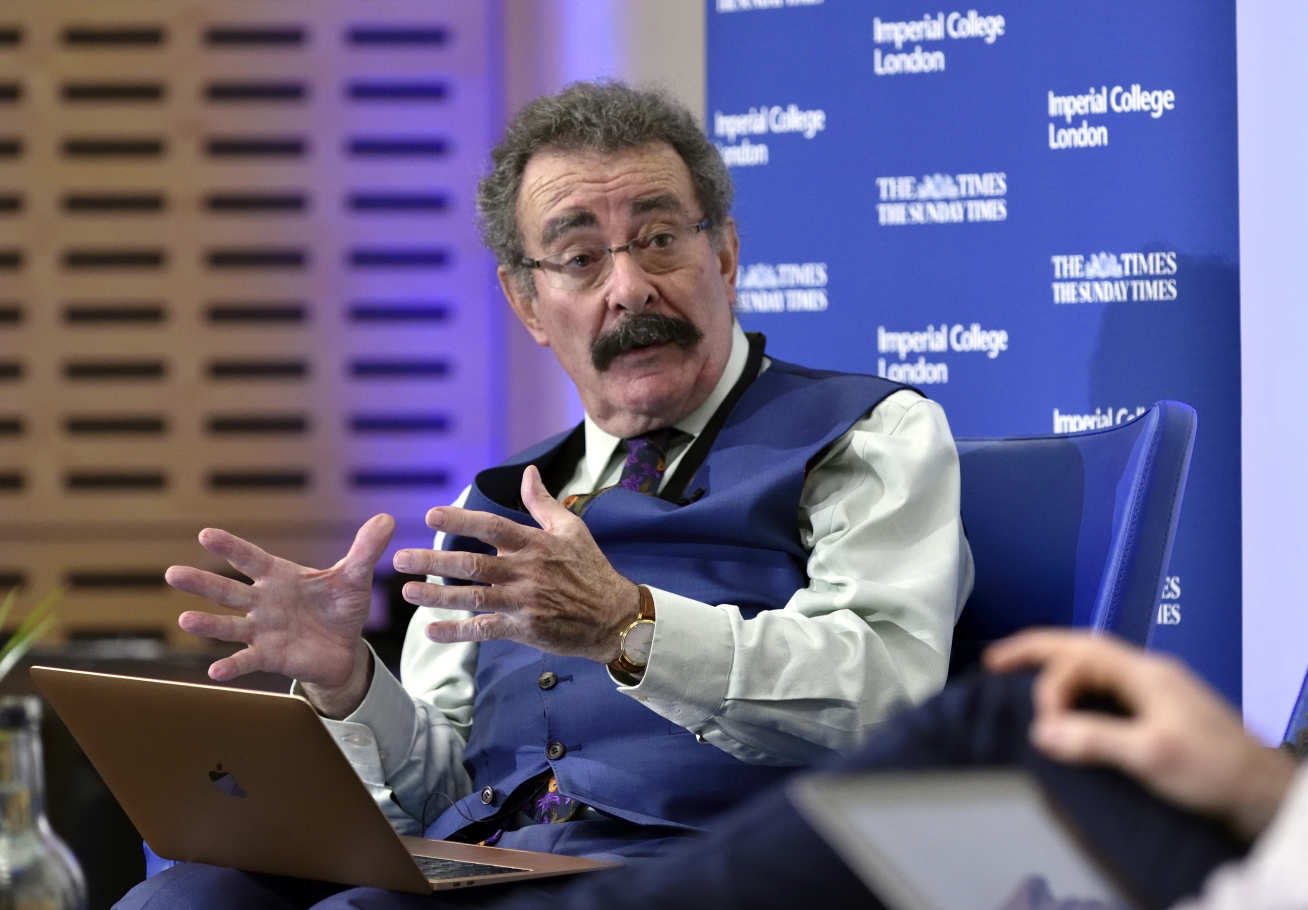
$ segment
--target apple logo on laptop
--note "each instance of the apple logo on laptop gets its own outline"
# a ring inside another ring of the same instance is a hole
[[[226,795],[234,797],[245,798],[248,794],[239,785],[231,772],[223,770],[221,762],[213,769],[208,772],[208,776],[214,787]]]

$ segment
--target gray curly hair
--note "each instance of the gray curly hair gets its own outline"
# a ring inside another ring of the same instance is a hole
[[[720,229],[729,212],[733,193],[731,177],[720,155],[685,107],[660,91],[635,89],[617,81],[575,82],[557,94],[535,99],[520,110],[511,122],[501,143],[492,150],[492,171],[479,183],[477,204],[484,240],[500,264],[512,269],[524,294],[535,295],[531,271],[520,263],[525,254],[517,217],[517,204],[523,172],[531,157],[544,150],[613,152],[664,141],[675,149],[689,170],[697,200],[712,227],[710,233],[715,243],[721,239]]]

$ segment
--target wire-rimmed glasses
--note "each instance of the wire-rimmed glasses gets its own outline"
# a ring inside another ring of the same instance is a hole
[[[710,219],[706,217],[694,224],[677,226],[658,225],[648,228],[624,244],[608,247],[601,245],[577,245],[537,259],[523,257],[521,265],[530,269],[539,269],[545,281],[556,289],[566,291],[588,291],[604,283],[611,271],[615,254],[626,251],[644,271],[650,274],[668,273],[689,265],[694,259],[693,239],[709,227]]]

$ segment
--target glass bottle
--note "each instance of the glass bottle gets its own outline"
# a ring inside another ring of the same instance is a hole
[[[37,697],[28,695],[0,695],[0,910],[86,910],[86,888],[81,869],[72,853],[50,828],[44,812],[44,779],[39,727],[41,703]]]

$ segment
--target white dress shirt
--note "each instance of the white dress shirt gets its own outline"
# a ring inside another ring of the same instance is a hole
[[[648,665],[638,685],[614,685],[652,710],[745,762],[791,765],[853,748],[900,704],[923,700],[944,685],[953,626],[972,587],[973,567],[959,512],[959,474],[956,450],[941,407],[912,391],[900,390],[887,397],[832,444],[806,477],[796,520],[802,542],[808,550],[808,583],[782,607],[745,619],[734,604],[705,604],[652,587],[657,619]],[[360,707],[344,720],[326,723],[401,832],[420,830],[472,787],[462,765],[463,749],[472,720],[477,643],[438,644],[424,636],[428,622],[469,614],[433,608],[416,608],[401,656],[402,687],[378,660],[369,691]],[[619,440],[585,419],[586,452],[559,498],[616,483],[623,461]],[[675,426],[693,437],[701,432],[744,370],[749,344],[737,324],[727,367],[707,401]],[[690,441],[670,451],[665,479],[673,474]]]
[[[1224,865],[1208,879],[1200,896],[1177,905],[1173,910],[1303,910],[1308,907],[1308,877],[1305,873],[1305,860],[1308,856],[1308,767],[1300,767],[1272,823],[1258,839],[1251,853],[1244,860]]]

